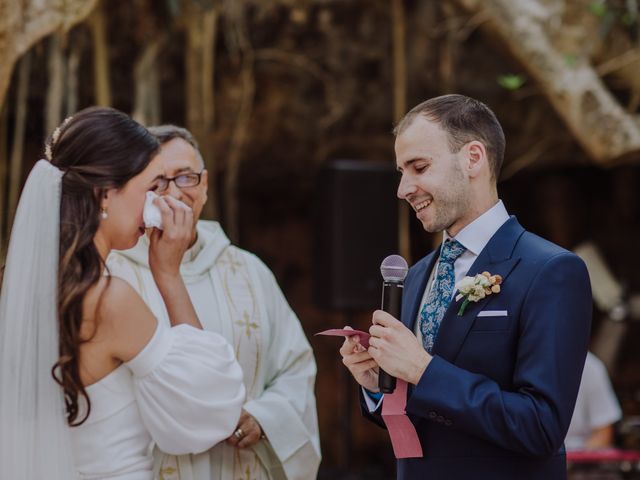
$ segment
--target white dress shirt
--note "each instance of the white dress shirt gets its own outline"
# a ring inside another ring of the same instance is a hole
[[[502,201],[498,200],[496,204],[462,229],[456,237],[451,237],[446,230],[443,233],[443,242],[449,239],[454,239],[467,249],[454,263],[455,284],[457,284],[467,273],[481,252],[501,226],[509,219],[509,215]],[[438,267],[439,260],[435,265],[430,274],[430,278],[425,289],[417,315],[414,331],[419,340],[422,340],[420,329],[420,313],[427,299],[429,293],[435,281],[435,273]],[[455,288],[452,292],[452,298],[455,293]]]
[[[579,389],[573,414],[565,441],[566,450],[582,450],[586,448],[586,444],[594,430],[613,424],[622,418],[622,412],[609,378],[605,365],[592,353],[588,352],[586,359]]]

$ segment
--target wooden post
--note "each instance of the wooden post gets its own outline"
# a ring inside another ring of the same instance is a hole
[[[394,123],[399,121],[403,117],[407,110],[407,79],[406,56],[406,27],[405,14],[403,0],[391,0],[392,35],[393,37],[393,72],[394,86],[393,93]],[[399,220],[398,229],[399,252],[411,265],[410,237],[409,232],[409,212],[407,202],[398,202],[398,216]]]

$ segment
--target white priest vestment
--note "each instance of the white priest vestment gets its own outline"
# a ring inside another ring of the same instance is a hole
[[[250,449],[239,449],[222,442],[203,454],[175,457],[156,452],[159,480],[314,480],[321,460],[314,389],[316,367],[312,351],[299,322],[283,295],[271,271],[254,255],[231,245],[218,223],[200,220],[197,226],[198,238],[193,247],[186,252],[181,267],[181,273],[203,328],[223,335],[234,348],[243,371],[247,397],[243,408],[259,422],[266,437]],[[148,239],[144,235],[135,248],[125,251],[113,252],[106,261],[111,274],[123,278],[135,288],[159,320],[169,324],[167,311],[148,266]]]

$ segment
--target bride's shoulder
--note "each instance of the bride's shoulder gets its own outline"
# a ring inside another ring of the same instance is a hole
[[[157,325],[157,321],[145,303],[135,290],[124,280],[114,277],[105,277],[99,280],[87,293],[86,306],[91,308],[92,304],[97,326],[101,336],[113,344],[114,355],[123,361],[130,359],[142,348],[153,334]]]
[[[98,282],[88,289],[85,299],[85,306],[88,311],[95,311],[99,317],[107,314],[110,316],[119,312],[127,311],[127,308],[146,305],[134,289],[125,281],[117,277],[103,276]]]

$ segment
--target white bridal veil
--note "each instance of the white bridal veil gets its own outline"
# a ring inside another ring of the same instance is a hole
[[[61,182],[62,172],[47,161],[41,159],[31,171],[22,193],[14,221],[0,298],[0,470],[2,479],[21,480],[70,480],[76,478],[70,443],[70,433],[67,424],[62,388],[51,377],[51,369],[58,358],[57,284]]]

